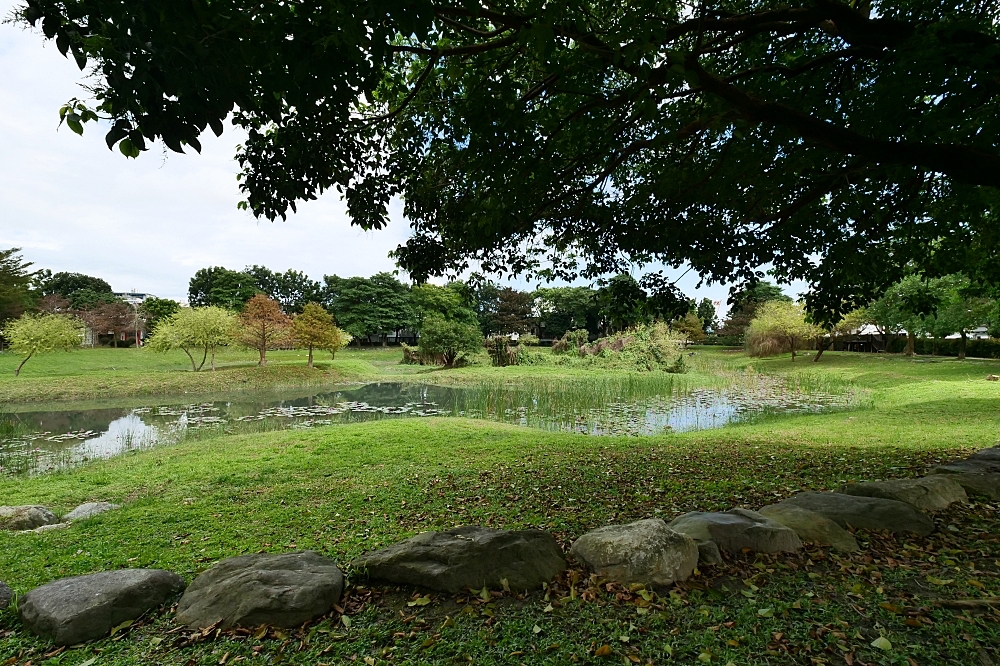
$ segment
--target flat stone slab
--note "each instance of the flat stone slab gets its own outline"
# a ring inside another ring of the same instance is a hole
[[[931,474],[972,473],[1000,473],[1000,461],[996,461],[983,458],[969,458],[935,466],[931,470]]]
[[[698,546],[691,537],[668,528],[662,519],[647,519],[624,525],[610,525],[588,532],[575,541],[569,552],[576,560],[601,577],[614,582],[666,585],[685,580],[692,574],[697,565],[699,557]]]
[[[0,530],[18,531],[31,530],[41,526],[58,523],[59,519],[45,507],[36,505],[29,505],[25,506],[0,506]]]
[[[690,512],[675,519],[667,526],[674,530],[686,534],[700,544],[711,542],[720,550],[731,552],[740,552],[745,548],[762,553],[793,552],[803,547],[799,537],[793,530],[754,511],[736,508],[725,512]],[[702,546],[704,560],[709,564],[716,558],[716,554],[711,547]]]
[[[190,627],[203,628],[219,623],[222,628],[237,626],[254,627],[264,624],[281,627],[294,627],[329,612],[340,599],[344,584],[343,574],[334,561],[314,551],[297,551],[283,554],[251,554],[224,559],[198,576],[187,589],[178,604],[176,620]]]
[[[964,503],[968,501],[967,494],[961,485],[949,475],[939,475],[911,479],[898,479],[860,483],[850,483],[843,486],[840,492],[850,495],[871,497],[901,501],[923,511],[936,511],[943,510],[954,503]]]
[[[108,511],[119,509],[121,505],[105,502],[92,502],[82,504],[63,516],[62,521],[66,522],[86,519]]]
[[[25,595],[19,602],[18,609],[24,625],[34,634],[51,640],[57,645],[71,645],[103,637],[114,627],[130,620],[135,620],[145,613],[162,605],[184,589],[184,579],[169,571],[150,569],[125,569],[57,580],[35,589]]]
[[[0,610],[6,609],[9,605],[13,597],[13,593],[10,587],[1,581],[0,582]]]
[[[967,460],[976,461],[986,461],[1000,463],[1000,446],[996,446],[987,448],[970,455]]]
[[[33,529],[18,531],[17,534],[37,534],[64,529],[70,527],[70,523],[66,522],[62,522],[60,523],[46,524]]]
[[[372,580],[419,586],[452,593],[468,588],[501,587],[505,580],[508,587],[518,590],[539,589],[543,583],[551,582],[567,566],[561,550],[553,535],[537,530],[498,530],[475,526],[466,526],[438,532],[424,532],[400,543],[363,555],[352,563],[352,567],[366,574]]]
[[[856,539],[852,534],[828,518],[815,512],[795,506],[776,504],[763,507],[757,512],[768,518],[782,524],[791,529],[804,541],[832,547],[836,550],[843,552],[856,552],[860,549]]]
[[[897,533],[910,532],[925,536],[934,532],[934,523],[930,518],[909,504],[896,500],[849,495],[831,492],[802,492],[783,500],[777,506],[795,506],[815,512],[828,518],[844,528],[849,526],[870,530],[887,530]]]

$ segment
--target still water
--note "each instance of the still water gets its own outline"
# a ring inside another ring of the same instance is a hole
[[[177,442],[198,431],[242,432],[304,428],[389,418],[418,418],[432,416],[462,416],[492,420],[549,430],[596,435],[648,435],[715,428],[736,422],[745,422],[771,415],[824,411],[851,405],[851,396],[812,390],[792,389],[759,375],[755,381],[722,388],[688,388],[669,377],[657,381],[594,383],[575,385],[493,383],[461,388],[409,383],[383,383],[281,392],[204,397],[198,400],[161,398],[158,404],[88,403],[75,410],[71,404],[43,410],[27,405],[14,405],[4,416],[13,430],[0,438],[0,475],[35,473],[157,445]]]

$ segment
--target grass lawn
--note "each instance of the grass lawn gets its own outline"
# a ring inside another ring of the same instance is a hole
[[[708,350],[693,357],[695,378],[752,371],[783,375],[802,384],[849,386],[869,392],[865,408],[848,412],[776,418],[750,425],[650,438],[600,438],[540,431],[458,418],[383,421],[310,430],[214,437],[130,455],[43,477],[6,480],[0,488],[0,504],[42,503],[60,512],[84,501],[109,500],[126,507],[59,531],[35,535],[0,534],[0,577],[20,593],[59,577],[124,567],[164,567],[191,579],[220,558],[247,552],[316,549],[346,565],[355,555],[425,530],[471,523],[503,527],[537,527],[552,531],[565,545],[590,528],[655,515],[669,520],[684,511],[761,506],[803,489],[833,489],[844,481],[918,475],[935,463],[996,443],[1000,429],[1000,385],[982,380],[1000,364],[827,354],[820,363],[746,357]],[[942,600],[1000,595],[1000,506],[979,502],[934,516],[940,529],[929,538],[859,534],[864,552],[845,557],[819,547],[777,557],[740,554],[668,590],[643,591],[599,584],[573,569],[549,590],[526,595],[430,595],[427,605],[412,605],[414,589],[372,589],[353,577],[340,613],[295,631],[200,636],[176,630],[169,612],[150,617],[111,638],[46,657],[49,647],[23,631],[12,608],[0,614],[0,663],[15,664],[293,664],[521,664],[620,663],[689,664],[988,664],[1000,661],[1000,612],[961,612],[942,607]],[[484,378],[585,377],[579,370],[473,368],[437,373],[451,381],[477,381]],[[368,357],[344,355],[344,361],[382,377],[380,350]]]

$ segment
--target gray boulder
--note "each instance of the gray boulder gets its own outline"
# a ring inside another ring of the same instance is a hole
[[[671,529],[688,535],[698,543],[706,563],[715,563],[718,550],[733,552],[739,552],[746,548],[757,552],[770,553],[796,551],[802,547],[802,542],[793,530],[754,511],[736,508],[725,512],[690,512],[675,519],[668,525]],[[701,545],[706,542],[712,542],[717,548]]]
[[[313,551],[296,551],[282,554],[253,554],[228,558],[219,562],[198,576],[186,590],[178,605],[176,620],[190,627],[204,628],[220,622],[223,629],[235,626],[252,627],[264,624],[282,627],[294,627],[329,612],[340,599],[344,584],[343,574],[333,561]]]
[[[1000,445],[988,448],[987,448],[969,456],[968,460],[975,461],[981,461],[994,462],[1000,464]]]
[[[121,508],[120,505],[104,502],[83,503],[62,517],[62,521],[66,522],[86,519],[105,512]]]
[[[505,579],[510,589],[531,590],[549,582],[567,567],[562,552],[553,535],[537,530],[497,530],[476,526],[465,526],[439,532],[425,532],[384,549],[365,554],[351,564],[354,568],[367,574],[370,579],[399,584],[415,585],[447,592],[457,592],[465,588],[500,587]]]
[[[969,458],[935,466],[931,470],[931,474],[983,473],[1000,473],[1000,461],[996,461],[985,458]]]
[[[831,492],[802,492],[783,500],[777,506],[793,506],[809,510],[824,516],[845,528],[849,526],[871,530],[887,530],[898,533],[911,532],[920,535],[928,535],[934,531],[934,523],[928,516],[906,503],[895,500],[842,494]]]
[[[666,585],[685,580],[692,574],[699,560],[699,550],[693,539],[686,535],[669,529],[664,521],[658,518],[637,521],[626,525],[612,525],[599,528],[585,534],[575,541],[569,552],[576,560],[601,577],[615,582]]]
[[[0,610],[6,609],[9,605],[13,597],[13,593],[10,587],[1,581],[0,582]]]
[[[0,530],[18,531],[29,530],[45,525],[54,524],[59,522],[58,518],[50,511],[42,506],[30,505],[28,506],[0,506]]]
[[[969,496],[980,497],[992,500],[1000,500],[1000,473],[982,472],[970,472],[966,473],[959,473],[944,475],[940,475],[953,480],[959,484]]]
[[[854,536],[849,532],[830,519],[812,511],[798,507],[789,505],[776,504],[763,507],[758,512],[762,515],[791,529],[804,541],[832,547],[836,550],[844,552],[855,552],[859,550],[859,546]]]
[[[953,503],[964,503],[969,500],[962,486],[949,475],[932,475],[914,479],[897,479],[873,482],[857,483],[850,483],[843,486],[840,492],[850,495],[871,497],[901,501],[921,510],[928,511],[936,511],[945,509]]]
[[[162,605],[184,589],[184,581],[180,576],[164,570],[144,569],[125,569],[62,579],[39,587],[26,594],[20,601],[18,609],[24,624],[32,633],[51,640],[57,645],[71,645],[103,637],[114,627],[127,621],[137,619],[145,613]]]

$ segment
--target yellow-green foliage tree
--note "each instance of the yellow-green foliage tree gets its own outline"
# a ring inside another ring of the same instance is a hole
[[[297,346],[308,349],[308,367],[313,368],[313,348],[330,351],[333,358],[339,349],[347,345],[353,337],[335,325],[333,316],[317,303],[311,302],[305,305],[302,312],[294,317],[292,321],[292,336]]]
[[[232,337],[235,324],[235,316],[229,311],[221,307],[210,306],[197,308],[182,308],[157,324],[155,331],[146,346],[153,351],[164,352],[174,349],[181,349],[188,355],[194,372],[200,371],[211,353],[211,368],[215,371],[215,355],[217,347],[228,345]],[[200,363],[196,362],[192,351],[203,350],[203,356]]]
[[[770,356],[790,351],[793,362],[797,352],[805,343],[822,335],[823,331],[817,326],[807,321],[805,311],[801,304],[779,301],[769,301],[759,307],[746,333],[746,350],[752,356]]]
[[[12,350],[25,357],[13,372],[17,377],[22,368],[29,359],[36,354],[52,352],[58,350],[67,350],[80,346],[84,330],[83,323],[75,317],[62,314],[39,314],[25,313],[21,317],[6,324],[3,330],[3,335],[8,341]]]
[[[702,321],[695,312],[689,311],[683,317],[679,317],[670,323],[670,329],[683,336],[688,341],[695,343],[702,342],[705,338],[704,325]]]

